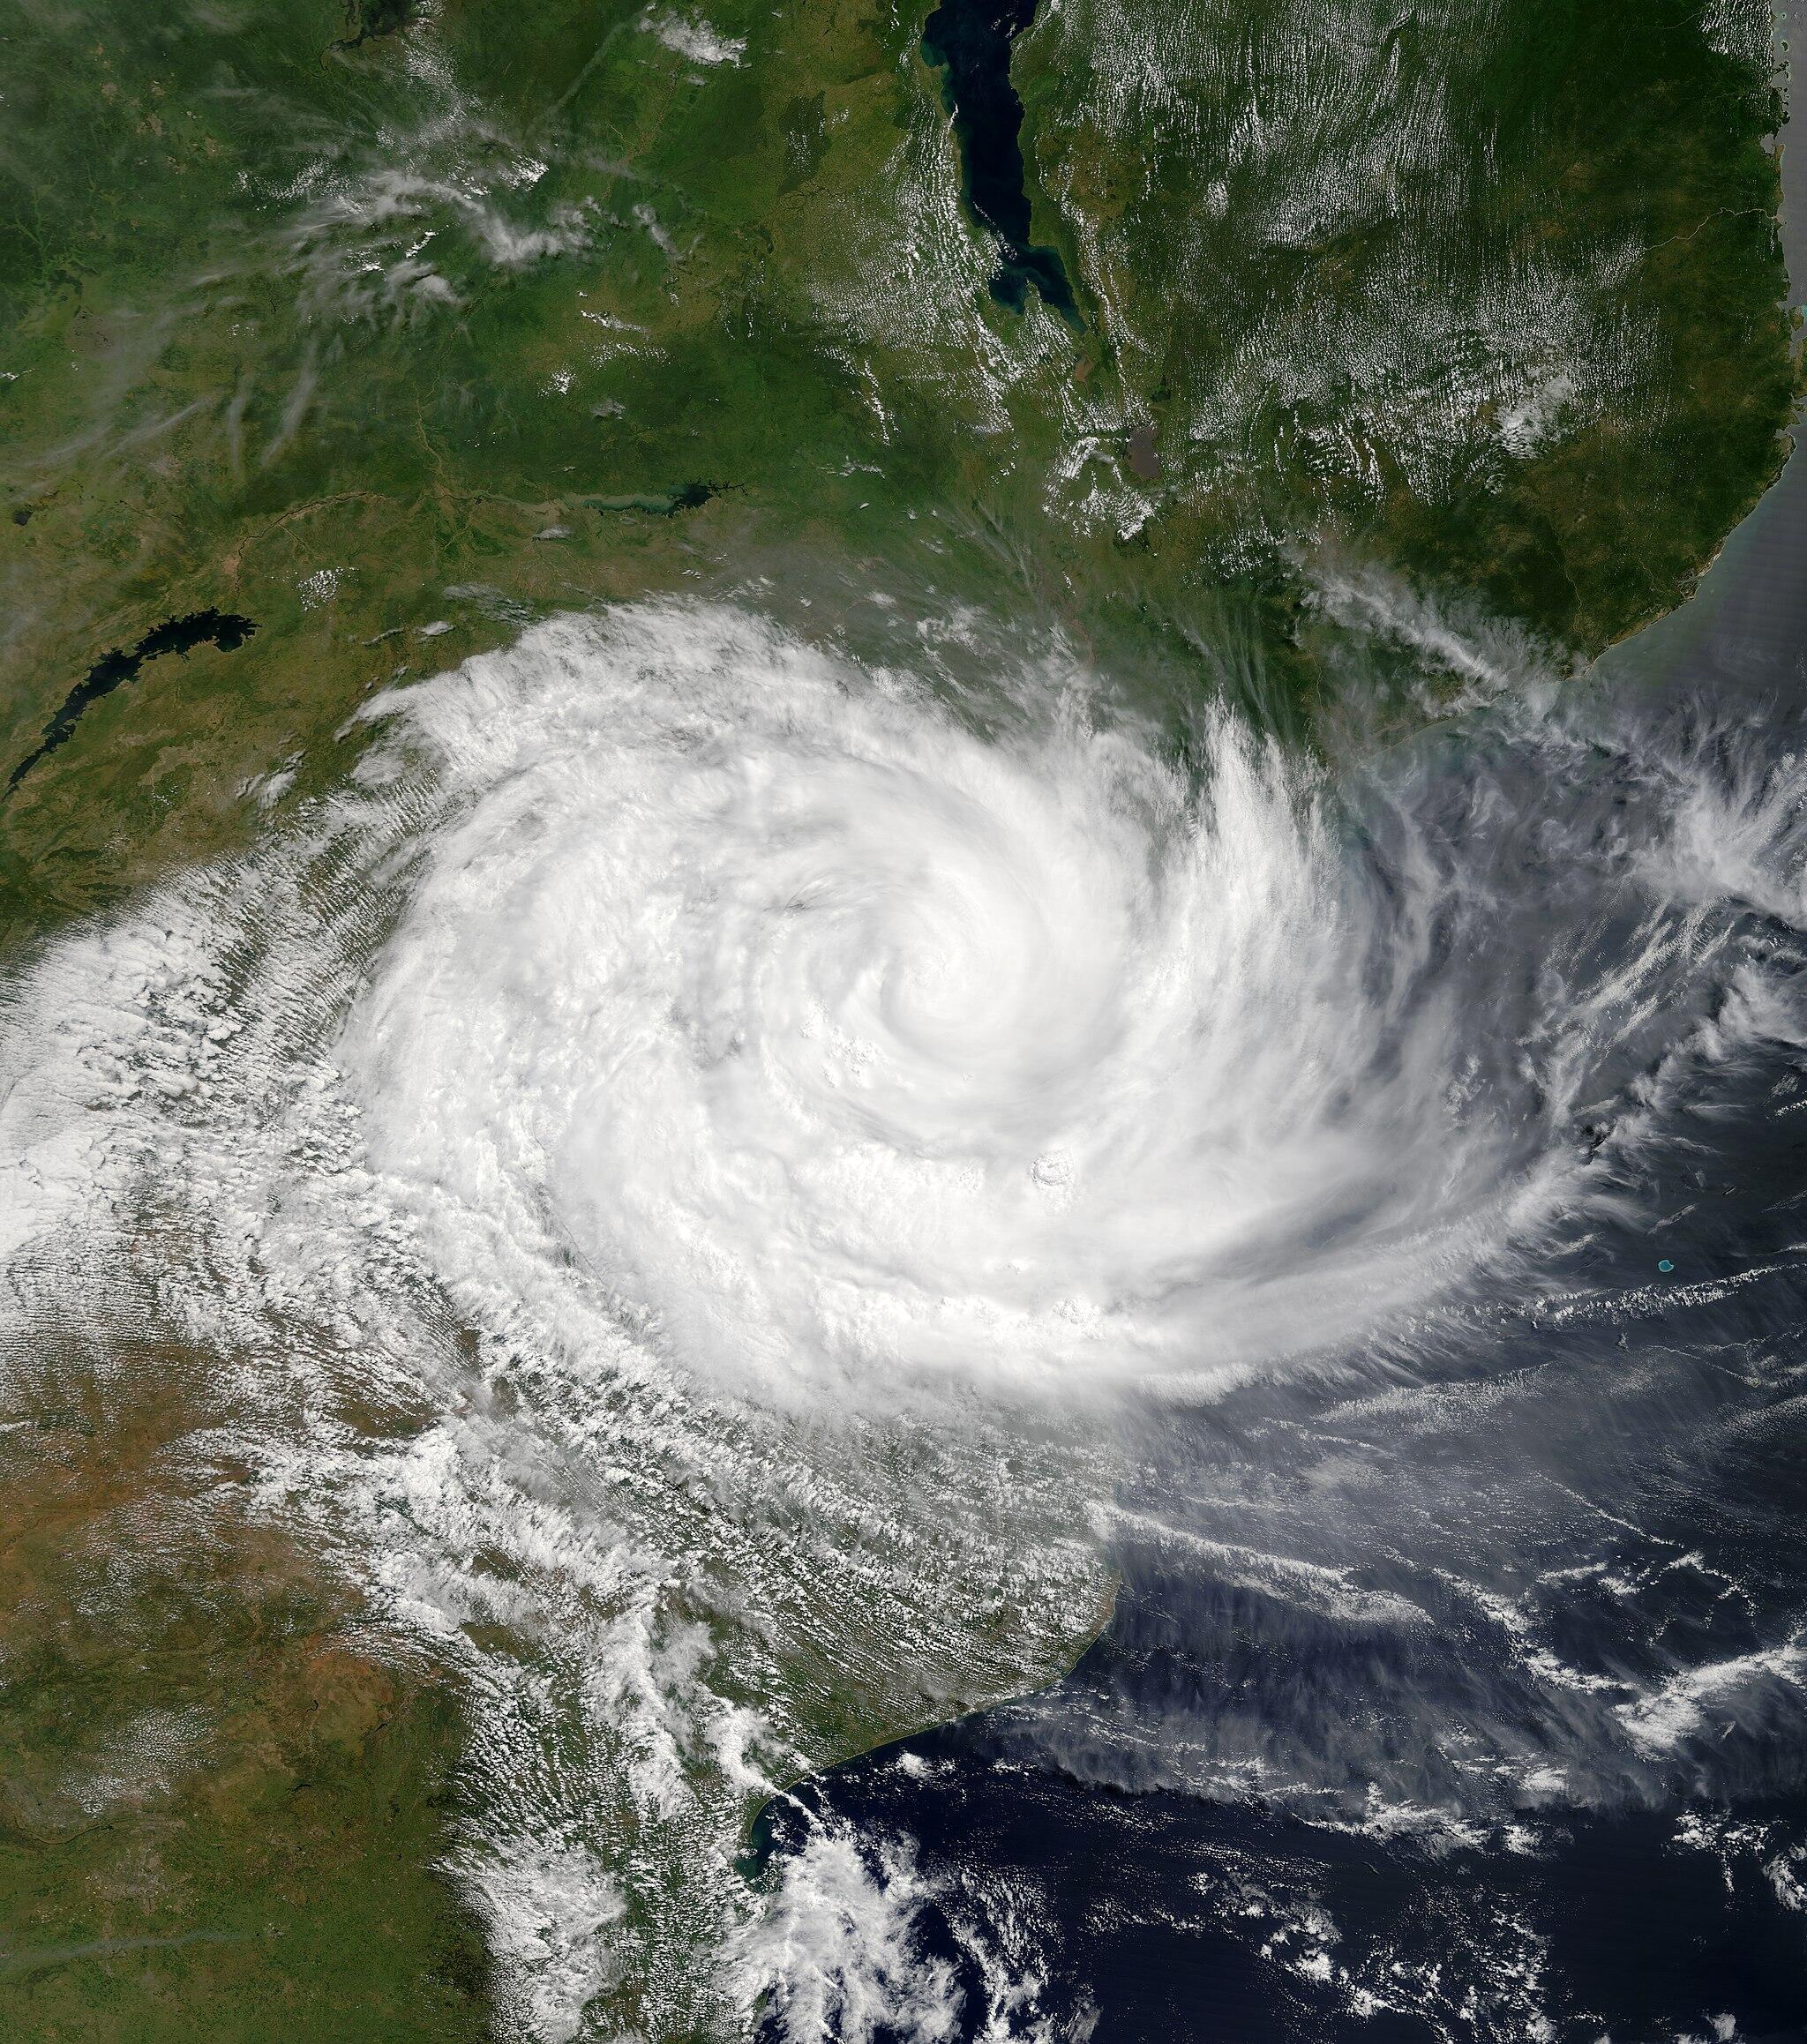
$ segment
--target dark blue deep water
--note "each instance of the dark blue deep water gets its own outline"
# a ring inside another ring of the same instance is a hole
[[[812,1933],[768,2010],[773,2039],[1074,2039],[1115,2044],[1739,2040],[1807,2040],[1807,468],[1797,463],[1732,543],[1696,601],[1549,703],[1482,706],[1392,757],[1349,800],[1349,840],[1382,877],[1400,856],[1399,814],[1472,892],[1497,880],[1485,942],[1452,927],[1443,977],[1505,1069],[1530,1037],[1550,975],[1594,985],[1637,958],[1642,992],[1604,1015],[1599,1091],[1562,1131],[1603,1189],[1541,1252],[1340,1355],[1191,1407],[1149,1409],[1120,1505],[1116,1614],[1081,1666],[1051,1691],[866,1756],[772,1805],[759,1843],[775,1883],[810,1883]],[[1724,883],[1655,910],[1631,882],[1648,846],[1685,841]]]
[[[944,93],[960,144],[966,200],[975,216],[996,236],[1001,261],[990,286],[994,299],[1013,310],[1022,311],[1031,286],[1049,306],[1070,318],[1076,312],[1071,286],[1057,252],[1031,243],[1031,214],[1020,139],[1024,110],[1009,77],[1013,42],[1034,20],[1037,0],[941,0],[925,21],[921,43],[927,60],[944,72]]]

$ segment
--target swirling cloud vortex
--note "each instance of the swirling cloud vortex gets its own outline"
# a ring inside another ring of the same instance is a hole
[[[430,835],[418,879],[346,1030],[339,1061],[364,1106],[371,1160],[421,1209],[449,1277],[529,1299],[555,1325],[579,1297],[611,1302],[687,1366],[784,1400],[826,1384],[876,1398],[942,1376],[1072,1388],[1129,1374],[1226,1370],[1347,1329],[1352,1317],[1450,1267],[1502,1160],[1473,1115],[1457,1141],[1446,1097],[1450,1055],[1433,1003],[1406,1022],[1374,975],[1378,951],[1397,981],[1411,948],[1360,912],[1323,823],[1275,761],[1220,719],[1202,784],[1137,733],[1075,715],[1029,735],[978,735],[917,684],[845,666],[736,612],[646,609],[538,628],[515,648],[372,706],[395,722],[366,779],[424,772],[454,806]]]

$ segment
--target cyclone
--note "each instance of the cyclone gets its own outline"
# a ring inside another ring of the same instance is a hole
[[[740,1853],[751,1817],[776,1791],[875,1744],[1032,1691],[1069,1669],[1110,1613],[1116,1556],[1182,1549],[1319,1625],[1379,1627],[1421,1657],[1440,1598],[1506,1611],[1468,1488],[1444,1560],[1401,1574],[1436,1515],[1423,1471],[1377,1486],[1349,1443],[1438,1379],[1472,1379],[1483,1411],[1527,1324],[1600,1328],[1655,1308],[1599,1248],[1660,1225],[1667,1187],[1700,1175],[1691,1104],[1756,1084],[1798,1043],[1803,845],[1796,759],[1750,732],[1506,696],[1417,748],[1338,767],[1282,754],[1217,704],[1158,720],[1051,642],[988,660],[983,689],[937,662],[931,633],[889,666],[801,637],[748,609],[666,602],[549,620],[451,671],[372,695],[348,730],[359,762],[329,793],[289,804],[259,842],[50,941],[4,989],[7,1312],[19,1355],[79,1321],[180,1353],[209,1404],[184,1454],[359,1585],[373,1636],[449,1666],[473,1706],[454,1876],[485,1926],[503,2036],[553,2044],[608,2023],[649,2034],[738,2034],[754,2000],[791,1996]],[[1513,1673],[1466,1733],[1496,1764],[1439,1768],[1440,1717],[1376,1730],[1359,1713],[1286,1732],[1278,1707],[1205,1766],[1347,1823],[1382,1782],[1403,1808],[1435,1793],[1470,1835],[1489,1795],[1658,1793],[1675,1761],[1668,1730],[1751,1685],[1794,1683],[1794,1633],[1764,1627],[1679,1674],[1653,1650],[1637,1681],[1566,1666],[1532,1615],[1512,1616]],[[1250,1465],[1179,1421],[1241,1397],[1271,1439]],[[1208,1497],[1148,1475],[1169,1434]]]
[[[978,735],[914,681],[861,672],[737,613],[666,610],[541,626],[515,648],[371,708],[456,797],[337,1052],[364,1110],[372,1161],[425,1217],[441,1269],[533,1303],[551,1325],[612,1303],[686,1367],[765,1397],[884,1404],[940,1380],[1074,1396],[1135,1375],[1224,1375],[1327,1341],[1458,1280],[1489,1239],[1535,1223],[1560,1178],[1511,1097],[1460,1099],[1456,1015],[1427,980],[1435,934],[1421,914],[1387,911],[1339,842],[1317,788],[1221,715],[1184,745],[1076,708],[1052,730]]]

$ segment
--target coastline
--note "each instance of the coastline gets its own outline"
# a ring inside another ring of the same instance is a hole
[[[1792,429],[1792,445],[1777,476],[1725,539],[1684,602],[1602,652],[1591,670],[1598,679],[1703,684],[1742,692],[1807,682],[1807,462],[1802,443],[1807,433],[1807,398],[1803,398]],[[1786,116],[1775,139],[1780,156],[1781,204],[1778,226],[1797,319],[1807,306],[1807,136],[1796,142],[1797,53],[1807,31],[1807,0],[1781,0],[1775,11],[1775,41]]]

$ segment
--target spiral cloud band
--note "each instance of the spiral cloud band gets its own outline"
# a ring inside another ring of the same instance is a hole
[[[376,1166],[429,1211],[441,1268],[467,1277],[499,1258],[517,1294],[606,1293],[687,1366],[780,1400],[821,1388],[876,1404],[935,1374],[1072,1390],[1124,1374],[1226,1369],[1336,1333],[1460,1266],[1476,1210],[1518,1194],[1482,1113],[1455,1126],[1445,1020],[1432,1003],[1406,1014],[1374,973],[1410,979],[1415,936],[1365,918],[1321,820],[1254,742],[1219,721],[1202,788],[1134,733],[1068,724],[1034,739],[980,738],[918,688],[858,674],[739,615],[645,610],[611,622],[543,626],[516,650],[373,706],[401,724],[458,798],[340,1046]]]
[[[58,938],[5,991],[0,1128],[11,1163],[0,1226],[19,1356],[70,1324],[155,1332],[209,1382],[210,1416],[185,1449],[203,1472],[227,1455],[254,1509],[308,1534],[394,1621],[460,1662],[474,1695],[473,1811],[456,1869],[486,1922],[508,2037],[571,2038],[597,1995],[633,1993],[647,2032],[706,2031],[737,1992],[710,1965],[754,1906],[734,1857],[748,1813],[772,1786],[900,1731],[1023,1690],[1068,1665],[1106,1606],[1099,1542],[1121,1456],[1105,1405],[1136,1384],[1192,1398],[1313,1359],[1406,1373],[1464,1308],[1492,1314],[1563,1227],[1629,1195],[1638,1145],[1689,1067],[1801,1035],[1788,974],[1744,925],[1800,926],[1800,808],[1790,777],[1748,780],[1629,752],[1599,790],[1601,745],[1543,721],[1445,780],[1404,772],[1353,803],[1216,712],[1189,731],[1157,732],[1055,664],[1026,665],[966,716],[947,677],[880,670],[801,643],[747,612],[667,604],[542,624],[511,648],[367,705],[368,746],[349,787],[295,809],[245,857],[181,876],[116,917]],[[1366,1615],[1417,1609],[1360,1590],[1341,1564],[1261,1574]],[[1563,820],[1541,820],[1526,790],[1567,775]]]

